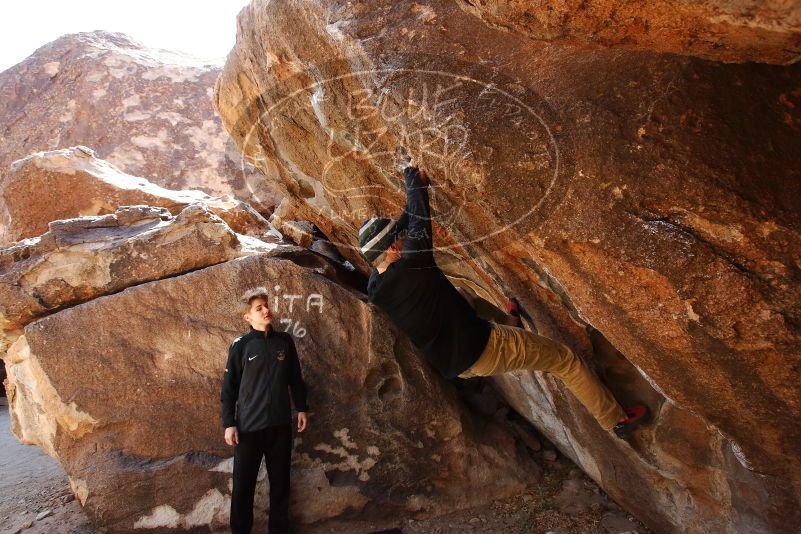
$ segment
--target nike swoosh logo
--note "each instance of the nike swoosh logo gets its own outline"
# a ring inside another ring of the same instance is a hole
[[[248,361],[251,361],[257,357],[258,357],[258,354],[252,357],[248,357]]]

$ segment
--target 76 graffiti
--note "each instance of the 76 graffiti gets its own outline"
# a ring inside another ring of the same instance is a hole
[[[298,338],[303,338],[307,333],[305,328],[301,326],[300,321],[294,321],[291,319],[283,318],[279,320],[281,324],[287,324],[285,331]]]

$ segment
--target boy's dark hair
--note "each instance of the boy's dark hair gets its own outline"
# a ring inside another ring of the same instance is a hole
[[[252,301],[257,298],[263,299],[266,305],[269,307],[269,297],[267,289],[261,286],[246,291],[240,298],[237,310],[238,317],[240,318],[249,312]]]

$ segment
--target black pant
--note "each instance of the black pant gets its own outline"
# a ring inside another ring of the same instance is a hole
[[[292,431],[290,425],[268,427],[262,430],[251,432],[239,432],[239,444],[235,446],[233,476],[233,486],[231,506],[231,528],[233,534],[250,534],[253,523],[253,505],[258,473],[262,457],[266,458],[270,500],[268,530],[270,534],[284,534],[289,532],[289,507],[290,469],[292,442]]]

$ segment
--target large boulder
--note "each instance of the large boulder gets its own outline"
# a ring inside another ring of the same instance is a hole
[[[123,172],[104,160],[97,158],[93,150],[82,146],[35,153],[13,163],[0,178],[0,245],[39,235],[47,230],[49,222],[83,216],[113,213],[119,206],[134,205],[161,206],[176,214],[189,205],[203,203],[224,220],[237,232],[248,235],[261,236],[271,231],[267,220],[247,204],[229,197],[221,198],[210,196],[199,190],[172,191],[159,186],[144,178],[133,176]]]
[[[182,54],[147,47],[122,34],[97,31],[64,36],[40,48],[24,61],[0,73],[0,138],[3,148],[0,158],[0,178],[11,163],[32,153],[80,145],[92,147],[100,157],[130,174],[148,178],[160,186],[175,190],[198,189],[215,196],[231,195],[246,200],[263,214],[268,214],[280,199],[280,193],[237,153],[213,109],[211,93],[221,65],[208,64]]]
[[[586,2],[579,0],[556,2],[524,2],[505,0],[456,0],[464,10],[481,18],[492,27],[519,33],[536,39],[588,47],[615,47],[693,55],[709,59],[731,62],[753,61],[780,64],[790,64],[801,59],[801,4],[774,0],[765,2],[710,0],[652,0],[636,3],[614,0]]]
[[[110,214],[55,221],[50,223],[49,230],[39,237],[24,240],[0,250],[0,352],[4,353],[8,344],[18,336],[22,327],[36,318],[73,305],[141,283],[180,274],[249,254],[268,253],[277,248],[277,243],[271,243],[235,233],[226,223],[202,204],[192,204],[174,216],[165,208],[146,206],[125,206]]]
[[[622,50],[570,48],[498,31],[449,2],[255,2],[240,13],[238,40],[218,81],[216,103],[224,123],[248,160],[274,171],[291,195],[281,209],[283,220],[308,220],[334,241],[353,264],[368,267],[359,259],[356,236],[361,221],[374,214],[399,214],[405,199],[397,170],[399,145],[424,163],[433,175],[434,228],[440,263],[452,278],[501,303],[503,294],[516,294],[533,314],[542,333],[567,343],[599,370],[623,403],[643,398],[653,409],[655,422],[628,443],[604,434],[558,382],[535,373],[509,375],[496,381],[511,403],[550,437],[620,503],[658,532],[786,532],[801,522],[801,425],[799,295],[801,226],[797,156],[801,151],[801,66],[725,65],[690,57]]]
[[[233,452],[222,440],[219,394],[228,345],[247,328],[236,312],[237,296],[253,286],[268,286],[277,328],[293,333],[309,390],[310,415],[308,432],[295,437],[292,513],[306,523],[357,512],[365,519],[398,512],[428,514],[484,503],[515,492],[538,479],[537,466],[520,453],[510,433],[491,421],[470,414],[461,407],[453,390],[441,381],[402,335],[360,295],[326,278],[326,261],[308,252],[286,256],[257,255],[233,260],[179,276],[146,283],[63,310],[29,324],[7,354],[13,433],[24,442],[37,444],[63,463],[75,493],[97,527],[113,532],[130,532],[205,529],[220,531],[227,529]]]

